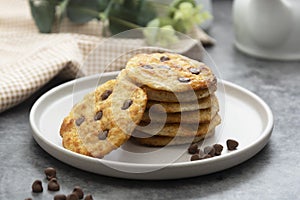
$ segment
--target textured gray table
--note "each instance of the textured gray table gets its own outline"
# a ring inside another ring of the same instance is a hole
[[[270,141],[266,147],[256,156],[240,165],[221,172],[209,175],[187,179],[168,181],[136,181],[112,178],[85,172],[69,166],[57,160],[49,155],[36,144],[32,137],[28,119],[29,111],[32,105],[41,94],[52,87],[59,84],[63,80],[55,79],[30,99],[16,107],[0,114],[0,174],[0,199],[6,199],[21,200],[32,195],[30,191],[31,183],[36,179],[43,179],[43,168],[50,166],[57,168],[63,193],[69,193],[76,184],[82,186],[87,193],[92,193],[96,199],[198,199],[202,198],[209,199],[299,199],[300,189],[300,171],[299,167],[300,157],[299,149],[300,143],[300,121],[300,62],[280,62],[260,60],[246,56],[235,50],[233,46],[233,35],[231,15],[231,0],[214,1],[214,9],[215,21],[210,33],[218,41],[217,45],[208,50],[219,68],[222,78],[238,84],[249,89],[263,98],[272,108],[275,119],[275,127]],[[33,199],[53,199],[53,194],[49,193],[46,189],[42,195],[38,195]]]

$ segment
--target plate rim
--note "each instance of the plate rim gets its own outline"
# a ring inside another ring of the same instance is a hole
[[[209,159],[194,161],[192,162],[190,161],[174,163],[161,163],[163,164],[155,163],[151,164],[141,163],[136,163],[122,162],[109,160],[105,160],[91,157],[79,154],[66,149],[51,142],[42,137],[42,133],[35,122],[36,115],[39,107],[42,102],[52,94],[73,84],[78,81],[82,82],[86,81],[99,77],[99,73],[94,75],[87,76],[69,81],[65,83],[59,85],[51,89],[38,98],[39,99],[35,102],[30,111],[29,118],[30,125],[32,129],[32,134],[37,143],[48,153],[64,163],[70,164],[56,157],[43,147],[45,145],[39,144],[42,142],[60,152],[64,154],[73,158],[83,159],[92,162],[97,162],[103,164],[117,166],[127,167],[154,168],[158,167],[163,168],[167,167],[170,168],[177,168],[189,166],[194,166],[199,165],[199,163],[207,164],[215,162],[215,160],[223,160],[232,159],[237,156],[243,154],[251,149],[256,147],[261,146],[253,155],[246,159],[246,160],[253,156],[263,148],[268,142],[273,130],[274,124],[274,118],[271,109],[260,97],[249,90],[229,81],[219,79],[218,82],[222,82],[223,84],[227,86],[245,93],[254,99],[263,107],[267,117],[267,123],[265,127],[259,136],[251,143],[247,145],[241,149],[223,155],[219,157],[214,157]],[[107,76],[105,77],[115,76],[120,72],[116,71],[114,72],[110,72],[102,73],[100,76]],[[263,142],[262,146],[258,144]],[[225,99],[226,97],[226,90],[225,92]]]

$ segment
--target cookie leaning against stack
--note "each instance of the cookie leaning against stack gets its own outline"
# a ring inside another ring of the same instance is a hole
[[[214,128],[222,121],[218,114],[219,108],[218,101],[214,93],[217,89],[215,76],[209,67],[202,63],[177,54],[167,53],[154,53],[152,54],[139,54],[130,59],[126,66],[126,72],[128,77],[139,86],[145,89],[148,97],[147,108],[140,124],[135,131],[135,140],[144,145],[155,146],[164,146],[168,144],[182,144],[186,143],[197,142],[207,136],[213,134]],[[167,113],[165,119],[162,113]],[[153,122],[148,126],[149,122]]]
[[[74,106],[68,116],[64,120],[61,126],[60,134],[63,139],[63,146],[67,149],[85,155],[101,158],[120,146],[129,139],[131,133],[142,118],[146,106],[147,98],[146,93],[140,88],[124,79],[122,75],[116,80],[111,80],[97,87],[95,91],[85,96],[83,100]],[[122,79],[122,81],[117,80]]]

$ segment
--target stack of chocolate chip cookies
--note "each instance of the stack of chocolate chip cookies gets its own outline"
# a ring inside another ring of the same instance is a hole
[[[217,97],[214,94],[217,88],[216,83],[216,79],[211,69],[202,63],[177,54],[165,53],[155,53],[153,54],[139,54],[129,60],[126,66],[126,71],[127,75],[133,82],[146,91],[148,99],[145,112],[139,125],[135,130],[133,134],[136,141],[144,145],[153,146],[160,146],[190,143],[197,142],[214,133],[214,128],[222,121],[218,114],[219,108]]]
[[[137,54],[128,61],[124,70],[122,70],[116,79],[110,80],[97,87],[94,91],[86,95],[81,101],[74,105],[69,114],[64,118],[60,130],[60,134],[62,138],[62,144],[65,148],[77,153],[94,157],[101,158],[122,145],[131,137],[141,144],[149,146],[164,146],[170,144],[189,144],[200,141],[205,137],[213,134],[215,128],[221,121],[218,111],[219,111],[218,100],[214,94],[216,90],[216,79],[211,69],[202,63],[177,54],[167,53],[154,53],[150,54]]]

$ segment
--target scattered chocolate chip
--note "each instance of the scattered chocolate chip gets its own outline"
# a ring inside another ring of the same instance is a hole
[[[130,99],[129,99],[124,102],[122,107],[121,108],[122,110],[126,110],[127,109],[132,105],[133,101]]]
[[[77,126],[79,126],[84,122],[85,118],[82,116],[78,118],[78,120],[77,118],[75,122]]]
[[[192,144],[188,149],[188,153],[193,154],[199,153],[198,145],[196,144]]]
[[[74,193],[79,197],[77,198],[82,199],[84,195],[83,190],[78,186],[76,186],[73,190],[72,194],[73,193]]]
[[[141,67],[145,69],[152,69],[154,68],[150,65],[142,65]]]
[[[169,70],[171,69],[169,66],[165,65],[159,65],[158,68]]]
[[[203,156],[202,159],[207,159],[213,157],[209,154],[207,154]]]
[[[112,94],[112,90],[108,90],[104,91],[104,92],[101,96],[101,100],[105,100]]]
[[[105,130],[100,132],[99,132],[98,136],[99,140],[105,140],[107,137],[109,130]]]
[[[221,155],[222,149],[223,151],[223,146],[220,144],[214,144],[213,147],[215,150],[215,155],[217,156]]]
[[[48,183],[48,190],[51,191],[58,191],[60,189],[60,185],[58,183],[56,178],[52,178]]]
[[[201,150],[200,148],[198,153],[200,157],[203,157],[205,154],[202,149]]]
[[[211,146],[206,146],[204,149],[204,154],[208,154],[212,156],[216,155],[215,154],[215,149]]]
[[[93,198],[91,194],[89,194],[85,196],[84,200],[93,200]]]
[[[193,74],[194,74],[198,75],[201,71],[199,68],[190,68],[189,71]]]
[[[170,60],[170,58],[165,56],[161,56],[163,57],[160,57],[160,61],[162,62]]]
[[[190,160],[192,161],[199,160],[200,160],[200,156],[197,154],[193,154],[195,155],[192,155]]]
[[[183,83],[186,83],[190,81],[190,79],[185,77],[179,77],[178,80]]]
[[[27,199],[23,199],[26,200],[32,200],[32,198],[25,198]]]
[[[40,193],[43,192],[42,182],[39,180],[35,180],[32,185],[32,192],[36,193]]]
[[[70,193],[72,194],[67,195],[66,200],[79,200],[78,196],[74,193]]]
[[[238,142],[232,139],[228,139],[226,142],[228,150],[235,150],[239,144]]]
[[[58,194],[54,196],[54,200],[66,200],[67,199],[66,195],[62,194]]]
[[[53,167],[49,167],[45,169],[44,172],[46,176],[47,180],[49,180],[53,178],[56,178],[56,169],[52,168]]]
[[[100,109],[99,113],[98,111],[94,117],[95,122],[96,121],[101,119],[103,114],[103,113]]]

